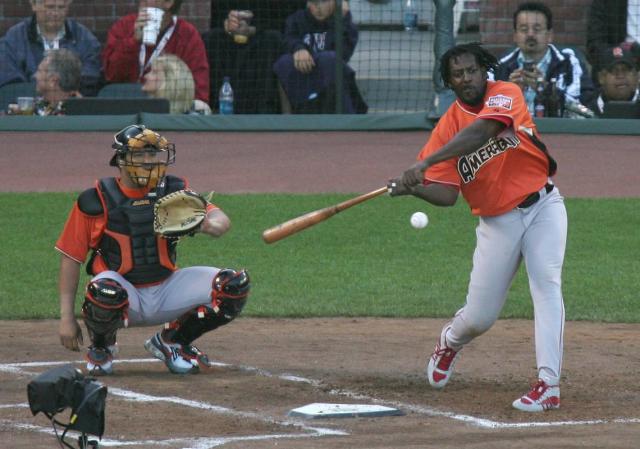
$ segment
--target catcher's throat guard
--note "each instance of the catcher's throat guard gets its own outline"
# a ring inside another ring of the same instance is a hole
[[[167,166],[175,163],[175,146],[158,133],[147,128],[143,125],[129,125],[114,136],[114,142],[112,146],[115,152],[110,161],[110,166],[122,167],[134,183],[140,187],[155,188],[165,176]]]

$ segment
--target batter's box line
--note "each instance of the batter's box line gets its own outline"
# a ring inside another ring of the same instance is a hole
[[[556,421],[540,421],[515,423],[495,421],[470,415],[456,413],[423,406],[396,401],[390,401],[381,399],[344,389],[332,389],[327,393],[337,396],[342,396],[357,400],[372,402],[379,405],[389,406],[411,411],[418,414],[441,417],[463,422],[482,428],[495,429],[513,429],[543,427],[553,427],[606,424],[610,423],[623,424],[640,424],[640,418],[626,418]],[[245,365],[234,365],[222,362],[212,361],[212,365],[222,367],[229,367],[267,377],[278,378],[286,381],[306,383],[315,388],[323,388],[327,385],[322,381],[308,378],[290,373],[276,374],[264,369]],[[24,362],[26,363],[0,364],[0,371],[12,371],[25,366],[38,366],[71,363],[69,362]],[[159,362],[157,359],[121,359],[114,362],[119,363]]]
[[[314,426],[310,426],[301,421],[283,420],[278,420],[270,416],[257,413],[239,411],[205,402],[191,400],[173,396],[167,397],[150,395],[114,387],[109,385],[109,393],[127,400],[137,402],[165,402],[201,410],[248,419],[252,419],[283,427],[295,427],[308,433],[301,434],[270,434],[253,436],[231,437],[218,437],[212,438],[204,437],[185,439],[162,440],[163,444],[170,441],[176,442],[185,441],[198,444],[188,446],[189,449],[207,449],[234,441],[244,441],[289,438],[301,438],[331,436],[346,436],[350,434],[346,431]],[[24,370],[23,368],[34,367],[46,367],[73,363],[68,361],[55,361],[53,362],[31,362],[0,364],[0,372],[22,375],[33,377],[39,374]],[[156,359],[126,359],[115,361],[119,363],[135,363],[160,362]],[[29,404],[0,404],[0,408],[19,407],[27,407]],[[212,364],[219,366],[233,366],[225,363],[216,362]],[[26,426],[31,426],[30,424],[19,423],[15,425]],[[84,363],[77,360],[75,363]]]
[[[559,421],[526,422],[512,423],[495,421],[470,415],[460,414],[402,402],[385,400],[343,389],[332,389],[327,392],[332,395],[347,397],[351,399],[365,401],[406,410],[422,415],[442,417],[468,423],[481,428],[496,429],[515,429],[524,428],[592,425],[612,423],[621,424],[635,424],[640,423],[640,418],[618,418],[607,420],[603,419]],[[307,383],[315,388],[322,389],[327,386],[323,381],[288,373],[276,374],[264,369],[245,365],[239,365],[235,366],[221,362],[215,362],[217,366],[224,366],[258,374],[267,377],[272,377],[287,381]]]
[[[287,439],[316,437],[316,435],[308,434],[272,434],[268,435],[258,435],[223,437],[176,438],[165,440],[139,440],[125,441],[114,439],[104,438],[99,442],[100,447],[150,446],[174,446],[179,445],[186,449],[210,449],[216,447],[222,446],[229,443],[247,441],[260,441],[274,439]],[[43,433],[55,436],[55,431],[51,428],[17,422],[9,420],[0,419],[0,429],[4,427],[8,427],[19,430]],[[74,431],[68,431],[69,437],[77,438],[80,434]]]

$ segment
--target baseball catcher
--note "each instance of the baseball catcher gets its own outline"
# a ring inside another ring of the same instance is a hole
[[[77,352],[83,343],[83,333],[73,313],[81,266],[86,260],[86,270],[92,277],[85,289],[82,313],[90,341],[86,359],[89,373],[97,375],[112,374],[118,330],[125,327],[165,324],[164,329],[147,340],[143,345],[152,355],[162,360],[171,372],[179,374],[196,373],[209,366],[208,356],[193,345],[194,339],[235,319],[242,311],[250,291],[250,280],[247,271],[203,266],[178,269],[176,263],[178,241],[185,235],[204,234],[211,237],[220,237],[230,228],[230,220],[222,210],[190,189],[186,180],[166,173],[167,167],[175,162],[175,146],[159,134],[141,125],[130,125],[115,135],[110,165],[119,169],[119,176],[103,178],[80,194],[71,211],[55,247],[61,254],[59,285],[61,312],[59,332],[62,346]]]

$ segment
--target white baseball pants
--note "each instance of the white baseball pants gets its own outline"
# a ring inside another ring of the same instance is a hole
[[[491,217],[481,217],[476,229],[477,239],[466,304],[453,318],[452,326],[446,336],[447,344],[456,350],[489,329],[498,318],[507,296],[508,290],[521,261],[525,262],[534,309],[536,359],[540,378],[551,385],[558,385],[561,371],[563,347],[564,309],[561,287],[561,276],[567,236],[567,216],[563,198],[555,187],[548,195],[543,187],[540,192],[540,199],[531,207],[524,209],[517,208],[499,216]]]

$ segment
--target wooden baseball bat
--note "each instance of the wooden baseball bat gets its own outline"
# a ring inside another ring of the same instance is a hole
[[[344,210],[387,192],[387,187],[383,187],[337,204],[307,213],[265,230],[262,235],[264,241],[269,244],[282,239],[328,219],[338,213]]]

